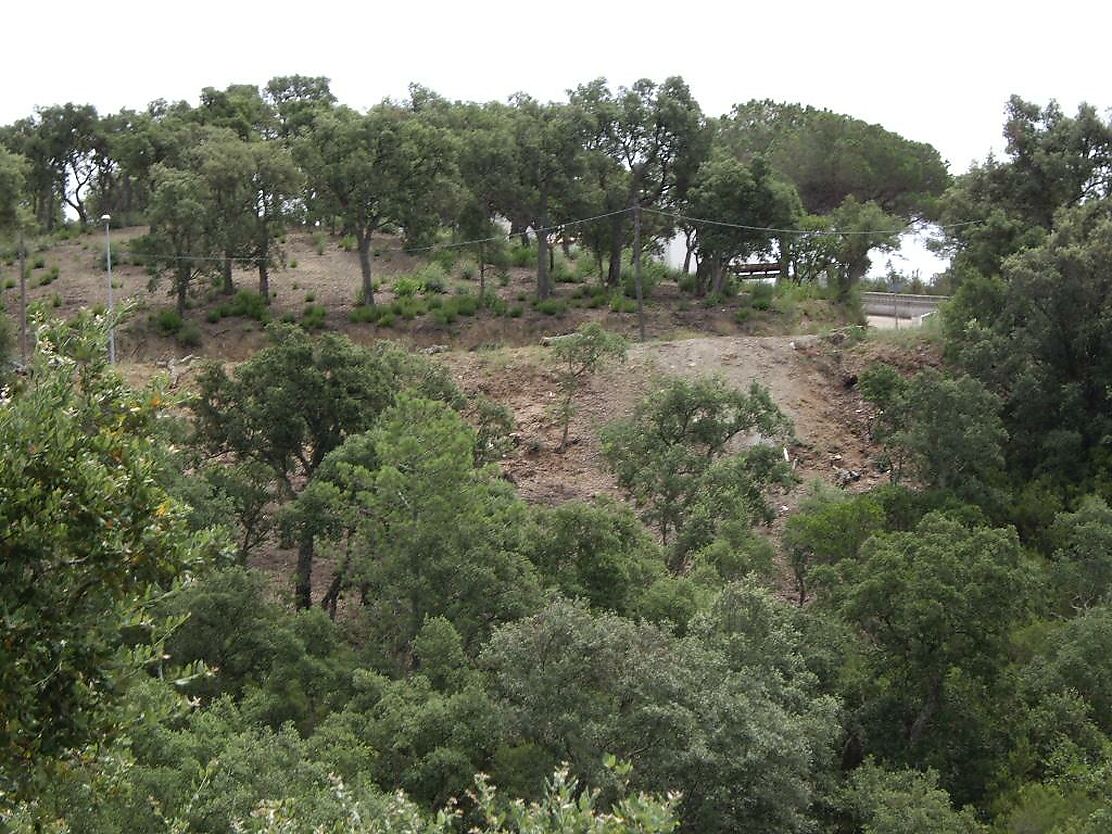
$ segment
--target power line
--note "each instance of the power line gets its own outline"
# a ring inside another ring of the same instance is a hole
[[[687,216],[678,213],[659,210],[645,207],[643,211],[692,223],[699,223],[723,227],[780,234],[792,234],[822,236],[846,236],[857,235],[902,234],[908,231],[911,224],[903,229],[887,230],[852,231],[841,231],[828,229],[810,230],[754,226]],[[954,228],[978,224],[985,221],[974,220],[937,226],[941,229]]]
[[[790,234],[819,236],[898,235],[906,233],[914,224],[901,229],[858,231],[841,231],[829,229],[815,230],[756,226],[688,216],[683,214],[645,207],[641,207],[641,211],[693,224],[701,224],[774,234]],[[491,237],[462,241],[430,244],[426,246],[408,248],[404,246],[376,247],[375,253],[397,252],[407,254],[417,254],[439,250],[461,248],[489,242],[506,241],[517,233],[505,232]],[[634,207],[627,207],[622,209],[539,228],[529,227],[533,234],[547,233],[585,224],[632,212]],[[223,262],[228,259],[222,256],[162,256],[139,252],[129,252],[130,258],[167,261]],[[935,227],[943,230],[982,224],[984,220],[973,220],[940,225]],[[231,261],[239,264],[269,262],[271,258],[243,257],[231,257]]]

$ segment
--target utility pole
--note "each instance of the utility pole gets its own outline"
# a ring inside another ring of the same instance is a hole
[[[26,275],[26,256],[24,236],[22,228],[19,237],[19,269],[20,291],[20,346],[22,363],[26,365],[28,358],[27,331],[27,298]]]
[[[634,227],[633,250],[633,264],[637,306],[639,335],[640,341],[644,342],[646,338],[641,269],[641,208],[639,202],[639,197],[635,197],[633,208]]]
[[[111,319],[114,313],[112,267],[110,241],[110,215],[106,214],[100,218],[105,224],[107,282],[108,280],[108,313],[110,321],[109,338],[109,364],[115,364],[115,332],[114,323]]]

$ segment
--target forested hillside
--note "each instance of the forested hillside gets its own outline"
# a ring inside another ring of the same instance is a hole
[[[163,102],[106,116],[78,104],[46,108],[0,131],[0,293],[0,822],[12,832],[739,832],[853,834],[1096,834],[1112,830],[1112,509],[1112,125],[1087,105],[1073,115],[1012,99],[1004,127],[1007,151],[954,178],[932,148],[847,116],[789,103],[747,102],[719,119],[705,115],[680,78],[613,89],[601,80],[571,90],[565,102],[452,103],[423,88],[360,113],[335,101],[324,78],[290,77],[202,92],[199,106]],[[858,292],[874,260],[921,222],[938,223],[952,265],[938,283],[954,295],[925,329],[881,340],[861,328]],[[113,239],[115,308],[107,306],[104,240]],[[687,265],[665,267],[664,246],[686,242]],[[745,278],[753,264],[779,273],[768,283]],[[165,375],[150,360],[175,354]]]

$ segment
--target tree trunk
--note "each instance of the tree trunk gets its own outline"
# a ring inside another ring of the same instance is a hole
[[[548,196],[546,191],[542,191],[541,198],[540,213],[536,236],[538,248],[537,277],[537,296],[540,301],[546,299],[550,296],[549,275],[548,231],[540,231],[547,228],[548,224],[547,210],[548,206]]]
[[[26,364],[28,357],[27,326],[27,291],[26,250],[23,234],[21,230],[19,240],[19,273],[20,295],[20,339],[21,361]]]
[[[712,259],[713,293],[720,295],[723,293],[725,286],[725,270],[720,258],[716,257]]]
[[[362,279],[362,291],[361,304],[373,307],[375,303],[373,291],[371,255],[370,251],[371,243],[371,235],[360,230],[357,233],[357,246]]]
[[[683,272],[685,275],[689,274],[694,247],[694,235],[693,230],[685,230],[685,256],[683,266]]]
[[[543,300],[548,298],[550,294],[548,266],[548,242],[546,233],[540,233],[536,235],[538,247],[537,282],[537,295],[538,299]]]
[[[479,254],[478,263],[480,283],[480,299],[485,299],[486,247],[486,243],[479,243]]]
[[[308,609],[311,605],[311,573],[314,554],[314,538],[312,534],[303,533],[298,545],[296,572],[295,603],[298,609]]]
[[[184,318],[186,311],[186,303],[188,287],[191,276],[191,268],[187,266],[185,267],[179,267],[175,283],[175,288],[177,299],[177,313]]]
[[[936,675],[932,680],[925,702],[917,715],[908,732],[908,746],[914,746],[920,739],[934,713],[941,702],[943,679],[941,675]]]
[[[620,286],[622,269],[621,262],[623,243],[621,215],[616,215],[611,221],[611,234],[609,268],[607,279],[607,284],[612,287]]]
[[[695,276],[696,274],[696,281],[695,292],[697,297],[704,297],[711,279],[710,268],[712,260],[705,258],[697,262]]]
[[[263,298],[265,303],[270,304],[269,276],[267,260],[263,258],[258,261],[259,285],[259,294]]]
[[[269,237],[264,230],[258,245],[256,252],[257,258],[257,265],[259,276],[259,293],[266,304],[270,304],[269,273]]]
[[[509,234],[510,237],[519,236],[522,247],[527,247],[529,243],[528,231],[526,226],[515,221],[511,221],[510,233]]]
[[[229,254],[225,251],[221,266],[222,281],[221,292],[226,295],[231,295],[235,290],[232,271],[233,266],[232,259]]]

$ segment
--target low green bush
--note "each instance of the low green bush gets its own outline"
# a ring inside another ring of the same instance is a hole
[[[325,320],[327,312],[323,306],[314,304],[306,306],[303,312],[301,320],[301,326],[310,331],[322,329],[325,325]]]
[[[509,251],[509,260],[511,265],[518,268],[527,267],[537,263],[538,252],[535,243],[531,243],[529,246],[524,246],[517,244],[511,247]]]
[[[216,309],[217,319],[221,318],[236,317],[252,319],[261,322],[269,321],[270,311],[263,296],[256,292],[242,288],[230,300],[223,303]]]
[[[196,322],[190,321],[183,324],[177,334],[176,338],[178,342],[182,347],[193,348],[200,346],[202,339],[202,333],[199,326]]]
[[[563,315],[567,309],[567,302],[561,299],[549,298],[535,303],[535,308],[544,315],[551,316]]]
[[[160,311],[155,315],[154,322],[159,332],[164,335],[173,335],[178,333],[181,329],[183,325],[183,320],[181,315],[174,309],[165,309]]]

